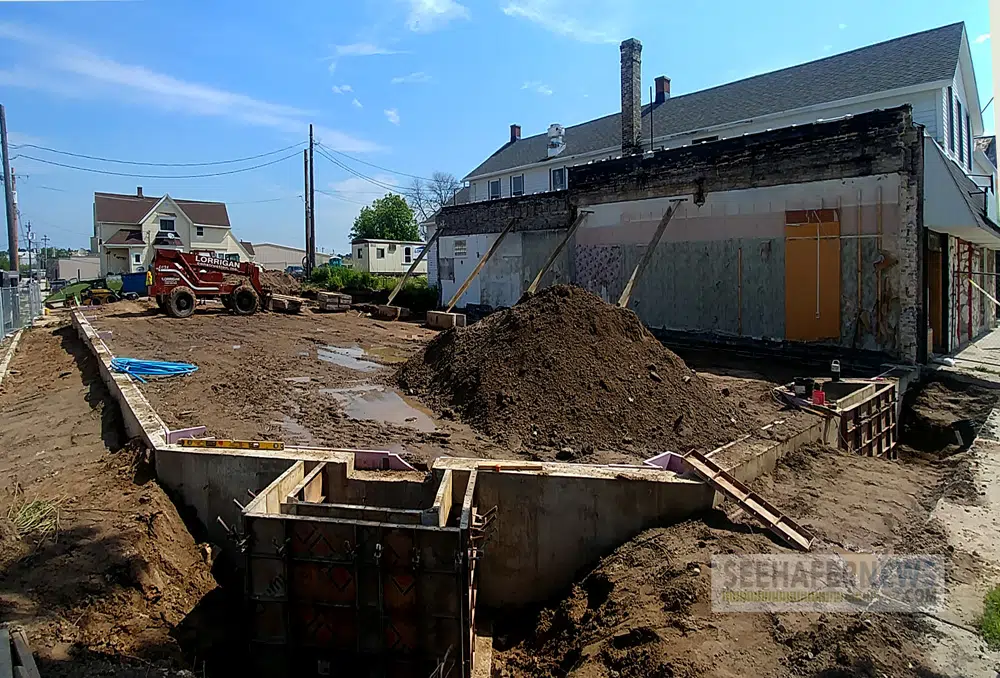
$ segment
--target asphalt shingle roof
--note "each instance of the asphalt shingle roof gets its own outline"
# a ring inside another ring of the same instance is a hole
[[[648,142],[650,119],[656,136],[681,133],[749,119],[769,114],[952,78],[956,72],[964,29],[964,22],[950,25],[898,38],[837,55],[689,94],[673,97],[658,105],[644,105],[642,113],[642,138]],[[565,128],[566,147],[557,158],[621,147],[620,112]],[[547,133],[505,144],[467,176],[478,176],[547,160]]]
[[[109,223],[136,224],[160,201],[161,197],[127,195],[96,192],[94,196],[97,222]],[[230,227],[230,221],[225,203],[174,199],[174,201],[195,224]]]

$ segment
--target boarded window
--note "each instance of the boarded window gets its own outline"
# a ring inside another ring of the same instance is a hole
[[[453,282],[455,281],[455,275],[454,258],[439,258],[439,273],[440,279]]]
[[[454,257],[463,257],[467,256],[467,240],[464,239],[460,240],[454,240]]]

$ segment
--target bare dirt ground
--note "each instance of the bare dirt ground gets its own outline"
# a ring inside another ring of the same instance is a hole
[[[503,456],[503,449],[457,421],[434,417],[429,410],[387,385],[395,368],[436,333],[411,323],[385,323],[351,313],[290,315],[264,312],[250,317],[235,317],[219,307],[200,307],[192,317],[174,320],[144,302],[122,302],[88,312],[96,329],[113,332],[107,343],[116,356],[196,363],[198,371],[186,378],[162,380],[142,386],[146,395],[169,426],[207,425],[211,436],[239,439],[282,440],[289,444],[392,450],[405,453],[413,462],[428,463],[440,455],[486,457]]]
[[[726,504],[705,518],[646,531],[605,558],[575,584],[564,598],[540,609],[500,617],[494,629],[494,677],[513,678],[544,675],[614,678],[719,676],[726,678],[751,675],[787,677],[920,676],[924,678],[972,675],[942,667],[929,650],[941,622],[921,615],[784,613],[778,614],[712,613],[710,559],[717,554],[788,553],[788,549],[747,518],[735,505]],[[912,453],[913,446],[904,447],[899,461],[845,455],[817,445],[786,456],[774,474],[757,479],[755,489],[816,535],[813,552],[925,553],[945,555],[949,563],[948,590],[974,582],[982,566],[979,552],[951,544],[934,512],[941,499],[966,493],[956,485],[954,468],[964,462],[959,449],[944,450],[944,457]],[[933,383],[922,401],[929,404],[945,396],[952,407],[951,415],[938,415],[936,433],[955,429],[957,423],[982,416],[982,406],[997,399],[995,394],[974,393],[967,396]],[[927,430],[917,426],[922,433],[907,442],[921,444]]]
[[[144,392],[169,426],[207,425],[210,435],[240,439],[279,439],[291,444],[380,449],[402,452],[414,463],[427,464],[440,455],[543,460],[566,458],[565,445],[517,436],[490,436],[463,423],[457,410],[425,403],[394,386],[394,371],[438,334],[413,323],[381,322],[354,313],[293,315],[265,313],[246,318],[235,317],[219,307],[201,307],[190,319],[171,319],[146,302],[123,302],[87,311],[95,328],[113,333],[106,343],[118,357],[194,362],[200,369],[189,377],[159,381],[143,386]],[[736,437],[746,429],[784,419],[789,433],[811,424],[813,415],[785,410],[770,397],[770,382],[747,375],[730,376],[699,373],[728,409],[745,413],[743,427],[720,433],[718,445]],[[594,449],[586,452],[578,445],[571,456],[573,461],[595,463],[634,462],[652,455],[639,439],[623,438],[613,450]]]
[[[152,478],[141,449],[122,439],[118,409],[105,390],[91,356],[72,328],[64,324],[30,329],[23,338],[0,393],[0,451],[0,527],[0,619],[24,625],[44,676],[174,676],[179,668],[192,667],[181,651],[200,607],[215,594],[217,586],[209,563],[211,551],[193,539],[170,499]],[[46,537],[38,533],[19,534],[12,524],[13,512],[25,501],[44,501],[58,509],[57,529]]]

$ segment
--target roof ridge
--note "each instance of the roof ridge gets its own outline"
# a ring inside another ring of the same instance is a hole
[[[954,28],[958,26],[965,28],[965,21],[961,21],[885,40],[816,59],[727,82],[721,84],[687,93],[670,97],[664,104],[695,95],[714,91],[719,89],[792,70],[843,57],[843,56],[883,46],[895,42],[911,39],[923,35]],[[620,115],[620,110],[565,127],[567,132],[577,127]],[[547,131],[524,137],[518,141],[526,140],[547,135]],[[651,105],[647,103],[642,105],[643,110],[648,109]],[[960,56],[956,52],[956,59]]]

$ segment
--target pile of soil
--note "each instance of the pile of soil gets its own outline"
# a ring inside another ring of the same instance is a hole
[[[273,293],[291,296],[299,296],[301,292],[301,283],[289,274],[282,271],[264,270],[261,274],[261,281],[263,285],[270,287]]]
[[[628,449],[633,458],[664,450],[710,449],[731,440],[750,425],[750,420],[648,332],[634,312],[616,307],[580,288],[559,284],[475,324],[442,333],[401,367],[397,375],[400,385],[442,411],[454,408],[468,424],[506,443],[511,449],[549,447],[561,450],[560,459],[594,458],[593,450]]]

